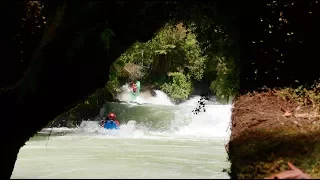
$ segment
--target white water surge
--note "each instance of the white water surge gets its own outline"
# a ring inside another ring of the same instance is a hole
[[[231,118],[231,105],[206,105],[206,112],[201,112],[195,116],[192,112],[201,97],[197,96],[179,105],[174,105],[163,91],[156,91],[157,96],[141,96],[137,98],[138,103],[148,103],[141,105],[122,103],[109,103],[105,111],[115,111],[121,123],[120,131],[108,131],[100,127],[96,121],[85,121],[77,128],[72,129],[62,128],[44,129],[21,149],[11,178],[127,178],[131,179],[140,178],[185,178],[189,179],[204,178],[229,178],[227,174],[222,172],[223,168],[230,168],[224,145],[228,142],[230,131],[228,126]],[[124,92],[118,96],[122,102],[129,96],[129,92]],[[47,134],[52,130],[50,138],[43,136]]]
[[[155,90],[156,95],[155,97],[150,94],[150,92],[141,92],[137,97],[134,101],[140,104],[145,104],[164,105],[174,105],[170,100],[168,96],[163,92],[159,90]],[[117,95],[117,98],[121,101],[129,102],[132,100],[131,93],[131,89],[130,89],[128,84],[126,84],[122,86],[121,90],[122,92]]]

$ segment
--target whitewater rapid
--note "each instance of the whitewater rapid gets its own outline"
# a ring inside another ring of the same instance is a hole
[[[138,103],[124,103],[130,94],[127,90],[117,96],[123,103],[108,103],[101,108],[100,117],[111,111],[116,112],[121,123],[119,131],[113,130],[105,130],[99,126],[97,120],[83,121],[77,128],[46,128],[41,131],[20,150],[12,178],[131,178],[185,178],[189,179],[200,178],[228,178],[227,174],[221,170],[230,166],[224,146],[228,142],[230,135],[231,105],[221,105],[215,102],[207,102],[206,111],[195,114],[191,111],[197,107],[201,96],[195,96],[176,106],[164,92],[156,90],[156,96],[151,96],[146,93],[136,99]],[[109,171],[110,168],[115,170]]]
[[[118,114],[119,119],[124,114],[132,117],[137,111],[128,112],[133,108],[146,110],[153,114],[165,117],[155,121],[167,121],[167,129],[161,129],[151,128],[147,125],[154,118],[150,116],[146,123],[139,123],[140,119],[137,118],[146,118],[149,114],[134,117],[137,119],[131,119],[126,122],[121,121],[120,130],[106,130],[100,127],[97,121],[83,121],[79,127],[73,129],[59,128],[52,128],[44,129],[44,131],[59,131],[64,130],[70,133],[71,132],[75,135],[90,135],[106,137],[107,136],[127,138],[157,138],[158,135],[161,138],[223,138],[227,141],[230,136],[230,130],[229,125],[231,117],[231,111],[232,105],[220,105],[215,102],[205,102],[212,105],[206,105],[206,112],[202,112],[195,114],[191,111],[196,108],[201,97],[197,96],[192,97],[188,100],[178,105],[171,102],[169,97],[163,92],[159,90],[155,90],[157,96],[144,98],[143,96],[137,98],[136,102],[141,103],[142,105],[131,103],[122,103],[123,106],[118,109],[127,109],[123,114],[119,113]],[[126,92],[117,96],[123,101],[130,96],[129,92]],[[162,116],[163,112],[167,112],[172,111],[173,113],[167,117]],[[101,110],[106,113],[106,108]]]

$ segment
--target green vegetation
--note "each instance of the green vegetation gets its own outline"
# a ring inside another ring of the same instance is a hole
[[[305,106],[313,109],[317,112],[319,112],[320,110],[320,83],[316,82],[313,85],[309,86],[304,86],[302,85],[295,89],[291,88],[283,88],[275,91],[279,96],[288,100],[291,100],[298,103],[301,106]]]
[[[314,57],[318,57],[318,50],[315,44],[320,40],[319,27],[314,25],[319,20],[318,1],[238,1],[234,2],[224,1],[185,3],[187,2],[126,2],[112,3],[96,2],[61,3],[53,2],[11,2],[2,7],[2,12],[7,21],[2,38],[5,46],[3,54],[4,63],[0,65],[2,76],[0,93],[3,106],[9,109],[3,113],[3,119],[12,119],[12,112],[23,112],[15,115],[15,120],[31,119],[17,137],[8,138],[9,145],[3,163],[9,168],[4,170],[6,178],[10,177],[17,151],[24,141],[43,126],[48,119],[69,108],[61,109],[79,100],[84,100],[84,96],[104,84],[104,71],[110,67],[110,63],[131,44],[138,39],[147,39],[158,26],[169,19],[175,19],[177,23],[170,23],[158,32],[154,38],[145,43],[137,42],[112,65],[110,72],[110,79],[106,87],[101,92],[110,91],[114,94],[122,83],[130,79],[140,79],[144,85],[148,84],[162,89],[175,99],[184,99],[190,94],[195,81],[209,81],[210,89],[221,99],[236,93],[243,93],[256,90],[262,87],[295,87],[300,85],[297,80],[304,84],[312,84],[314,80],[319,78],[317,62]],[[318,164],[312,161],[319,159],[319,142],[312,141],[319,136],[310,129],[308,136],[297,140],[297,137],[286,134],[278,137],[273,133],[260,135],[264,142],[249,131],[239,139],[240,144],[235,144],[230,157],[235,160],[234,172],[243,175],[238,177],[248,177],[262,170],[259,162],[268,163],[266,157],[274,152],[294,155],[302,150],[302,144],[306,144],[307,148],[315,150],[304,158],[309,167],[305,169],[302,161],[292,162],[310,173],[318,173],[313,171]],[[279,90],[279,96],[296,101],[305,106],[311,106],[318,111],[319,105],[319,88],[311,89],[301,86],[296,89],[288,88]],[[112,100],[96,93],[97,97],[90,97],[82,103],[83,110],[76,110],[87,114],[92,110],[90,117],[97,115],[97,108],[101,107],[97,100]],[[8,121],[4,134],[9,134],[12,129],[12,121]],[[17,89],[23,92],[21,101],[16,99]],[[295,129],[281,129],[278,133],[292,133]],[[33,116],[38,112],[47,112],[40,117]],[[182,21],[186,26],[174,26]],[[77,118],[87,119],[80,114]],[[46,105],[52,106],[49,112]],[[317,127],[310,123],[310,128]],[[284,141],[285,136],[291,137]],[[260,177],[269,173],[264,172]],[[298,153],[296,158],[300,158]]]
[[[137,42],[133,45],[114,62],[110,70],[108,86],[110,92],[114,95],[119,91],[119,86],[124,83],[130,81],[139,80],[143,82],[143,85],[149,85],[153,88],[158,88],[167,93],[172,99],[180,101],[187,99],[193,90],[193,82],[208,79],[212,81],[210,88],[217,97],[222,100],[227,99],[235,94],[239,88],[238,81],[237,70],[233,62],[234,57],[226,56],[224,52],[215,55],[213,51],[205,51],[201,48],[200,43],[197,39],[197,35],[194,32],[196,28],[194,24],[188,28],[184,27],[182,22],[176,25],[170,22],[157,32],[153,38],[145,43]],[[220,51],[224,51],[223,46],[224,41],[220,41],[218,46]]]
[[[142,89],[146,86],[164,91],[175,101],[180,102],[187,99],[194,90],[194,84],[196,81],[207,84],[207,88],[212,91],[221,102],[225,102],[237,92],[239,87],[239,73],[234,62],[235,54],[229,53],[230,43],[226,38],[222,30],[217,27],[218,30],[214,32],[215,37],[214,44],[205,43],[206,40],[202,33],[208,24],[202,23],[197,27],[195,23],[189,22],[187,27],[182,23],[169,22],[156,33],[152,39],[144,43],[140,42],[136,42],[111,65],[109,73],[109,79],[104,88],[99,89],[94,93],[86,98],[72,109],[56,118],[47,126],[71,126],[85,119],[95,116],[98,111],[106,100],[115,100],[116,94],[120,92],[120,88],[125,82],[138,80],[142,82]],[[112,38],[116,36],[110,28],[106,28],[100,35],[101,41],[105,46],[105,51],[108,52]]]
[[[230,97],[234,96],[237,91],[238,91],[239,87],[238,71],[237,71],[234,63],[232,59],[231,61],[230,58],[227,62],[224,57],[218,58],[217,59],[218,62],[217,67],[217,78],[213,81],[212,82],[210,86],[210,89],[215,92],[217,98],[221,100],[226,100],[228,101]]]
[[[168,77],[172,77],[172,80],[168,83],[164,83],[161,87],[161,89],[168,93],[169,96],[175,99],[187,99],[192,90],[192,84],[188,77],[186,77],[183,73],[177,72],[173,73],[169,73]]]

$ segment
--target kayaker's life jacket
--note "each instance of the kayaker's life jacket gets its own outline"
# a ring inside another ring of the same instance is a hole
[[[104,128],[107,129],[118,129],[119,128],[117,123],[113,120],[107,120],[104,124]]]
[[[137,90],[137,85],[135,84],[133,84],[132,87],[134,94]]]

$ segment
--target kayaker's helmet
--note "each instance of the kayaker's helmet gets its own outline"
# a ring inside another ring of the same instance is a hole
[[[108,115],[108,118],[111,120],[115,120],[116,118],[116,114],[112,112],[111,111]]]

